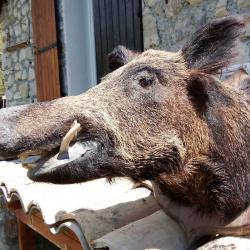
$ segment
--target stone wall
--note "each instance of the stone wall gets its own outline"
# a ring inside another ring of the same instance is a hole
[[[30,0],[9,0],[3,9],[1,18],[2,22],[4,48],[2,58],[2,68],[4,76],[6,90],[5,94],[7,99],[7,106],[11,106],[28,103],[36,101],[36,89],[34,69],[34,58],[32,46],[32,36],[31,13],[31,5]],[[14,46],[24,42],[28,43],[22,48],[15,48]]]
[[[3,250],[17,250],[18,248],[17,226],[16,220],[15,216],[6,209],[6,202],[3,197],[3,196],[0,191],[0,249]]]
[[[179,50],[182,46],[187,38],[189,38],[196,29],[215,18],[222,17],[232,14],[238,14],[246,16],[250,16],[250,0],[142,0],[143,6],[143,20],[144,42],[144,49],[153,48],[174,51]],[[249,62],[250,48],[250,25],[248,25],[246,35],[242,38],[241,51],[238,63],[244,63]]]

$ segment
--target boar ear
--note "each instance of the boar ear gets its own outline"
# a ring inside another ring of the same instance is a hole
[[[207,91],[207,87],[209,80],[208,76],[204,74],[197,72],[192,72],[190,75],[190,77],[189,82],[187,86],[188,96],[194,107],[199,115],[200,115],[204,114],[207,108],[208,100],[209,102],[209,97]]]
[[[128,49],[125,47],[121,45],[120,45],[116,47],[115,47],[113,51],[108,55],[108,62],[110,70],[113,71],[126,64],[132,60],[140,54],[140,52],[136,52]]]
[[[182,52],[185,59],[189,68],[193,69],[197,69],[206,73],[216,73],[220,69],[229,65],[238,54],[237,46],[240,38],[244,31],[245,23],[244,19],[236,16],[226,17],[227,18],[218,19],[204,26],[195,32],[190,41],[183,47]]]

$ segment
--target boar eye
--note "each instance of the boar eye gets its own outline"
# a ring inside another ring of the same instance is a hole
[[[143,78],[139,80],[139,85],[144,88],[146,88],[152,85],[153,83],[153,79],[147,78]]]

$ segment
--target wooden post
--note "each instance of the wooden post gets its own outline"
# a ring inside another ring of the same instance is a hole
[[[17,200],[8,204],[9,210],[15,214],[17,218],[18,222],[19,238],[19,250],[35,250],[35,244],[33,234],[34,236],[34,231],[38,233],[51,242],[60,249],[75,250],[84,250],[81,246],[80,242],[76,235],[70,230],[65,229],[64,231],[58,234],[52,234],[49,228],[49,226],[44,223],[41,213],[37,212],[29,215],[24,212],[20,204]]]
[[[34,231],[20,220],[18,218],[18,236],[19,246],[19,250],[35,250],[34,235]]]
[[[56,19],[55,10],[55,0],[31,0],[32,10],[32,16],[33,38],[34,45],[35,63],[35,71],[38,101],[46,101],[61,97],[60,88],[59,69],[57,41]]]

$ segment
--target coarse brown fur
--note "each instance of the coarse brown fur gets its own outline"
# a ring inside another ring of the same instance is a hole
[[[103,177],[113,178],[119,176],[129,177],[136,181],[151,180],[156,197],[166,212],[176,218],[189,234],[196,229],[196,233],[190,237],[192,240],[210,234],[220,233],[249,207],[250,197],[250,117],[249,96],[229,88],[222,84],[214,75],[234,59],[238,40],[243,32],[244,20],[238,17],[229,17],[212,22],[198,30],[182,50],[176,53],[153,50],[149,50],[143,53],[122,53],[122,59],[113,67],[115,71],[104,77],[101,84],[78,96],[67,97],[49,102],[1,110],[0,117],[4,123],[0,130],[0,155],[5,158],[27,151],[50,149],[49,156],[29,172],[29,177],[36,181],[45,181],[57,183],[70,183],[86,181]],[[82,129],[79,136],[79,141],[87,141],[89,150],[77,159],[60,164],[60,159],[53,168],[47,162],[51,153],[55,155],[62,139],[75,119],[80,123]],[[187,222],[183,213],[177,211],[188,211],[197,222],[196,227]],[[125,49],[121,47],[114,53],[118,55]],[[198,232],[203,226],[206,230]],[[123,59],[128,54],[129,58]]]

